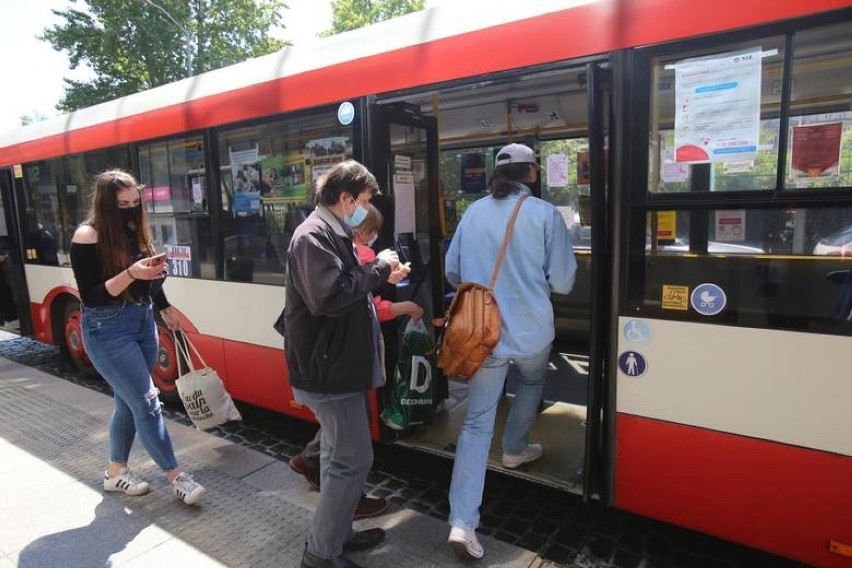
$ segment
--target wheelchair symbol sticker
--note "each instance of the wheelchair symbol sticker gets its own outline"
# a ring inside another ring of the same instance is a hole
[[[727,301],[726,295],[722,288],[715,284],[711,283],[704,283],[695,287],[691,295],[690,301],[693,308],[699,313],[706,316],[712,316],[718,314],[725,308]]]
[[[626,341],[637,344],[644,344],[650,342],[652,335],[651,327],[646,321],[639,319],[631,319],[623,326],[623,335]]]
[[[629,377],[634,378],[640,377],[646,373],[648,366],[645,357],[637,351],[626,351],[619,356],[618,363],[620,371]]]

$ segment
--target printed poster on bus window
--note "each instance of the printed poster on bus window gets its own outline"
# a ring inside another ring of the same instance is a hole
[[[346,149],[347,137],[328,137],[330,138],[317,139],[309,141],[306,146],[306,164],[310,169],[310,178],[312,183],[315,183],[318,178],[337,164],[346,160]]]
[[[680,61],[675,64],[675,157],[677,163],[706,163],[753,158],[756,154],[759,142],[761,79],[761,64],[762,52],[759,47],[746,51]]]
[[[304,152],[294,152],[283,155],[269,156],[261,160],[262,176],[260,187],[260,194],[264,197],[272,197],[285,198],[300,201],[308,199],[309,184],[307,183],[305,156]]]
[[[740,242],[745,241],[746,219],[746,210],[716,210],[716,232],[715,240],[721,242]]]
[[[807,180],[811,181],[819,179],[834,178],[839,177],[839,168],[842,132],[842,123],[833,123],[793,127],[791,169],[792,177],[797,180]]]
[[[260,214],[260,195],[259,191],[261,175],[261,165],[259,161],[259,150],[256,148],[239,151],[229,151],[231,165],[232,183],[231,191],[233,198],[233,212],[235,216],[252,216]]]
[[[462,193],[471,194],[483,193],[486,188],[486,156],[484,152],[471,152],[460,155],[460,169],[461,189]]]
[[[556,153],[547,155],[546,164],[546,183],[549,188],[565,187],[568,183],[568,168],[569,166],[568,155],[564,153]]]

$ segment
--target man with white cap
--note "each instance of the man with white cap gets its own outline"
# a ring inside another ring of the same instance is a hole
[[[460,222],[445,257],[446,277],[453,287],[464,281],[488,285],[501,248],[508,222],[519,199],[524,195],[529,195],[521,205],[494,291],[502,318],[500,342],[470,381],[467,412],[457,443],[450,493],[450,544],[461,559],[478,559],[485,554],[476,536],[488,457],[498,404],[502,396],[510,362],[518,368],[520,381],[504,428],[502,466],[511,470],[538,459],[543,455],[542,445],[529,442],[529,433],[540,405],[551,348],[555,333],[551,293],[568,294],[572,288],[577,267],[568,230],[562,216],[552,204],[531,196],[529,186],[537,181],[538,168],[534,151],[526,145],[514,143],[503,147],[495,158],[495,173],[489,184],[491,194],[469,205]]]

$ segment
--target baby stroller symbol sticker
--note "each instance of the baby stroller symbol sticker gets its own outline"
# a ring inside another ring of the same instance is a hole
[[[706,316],[710,316],[718,314],[725,308],[727,301],[726,294],[718,285],[711,283],[704,283],[697,286],[693,291],[691,297],[691,306],[699,313]]]
[[[620,371],[629,377],[637,378],[645,374],[647,370],[647,362],[644,356],[637,351],[626,351],[619,356],[618,363]]]

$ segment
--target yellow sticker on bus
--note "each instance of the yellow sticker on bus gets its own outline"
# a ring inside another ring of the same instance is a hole
[[[681,285],[670,285],[664,284],[662,287],[662,292],[661,305],[662,309],[666,309],[687,311],[689,306],[689,287]]]

